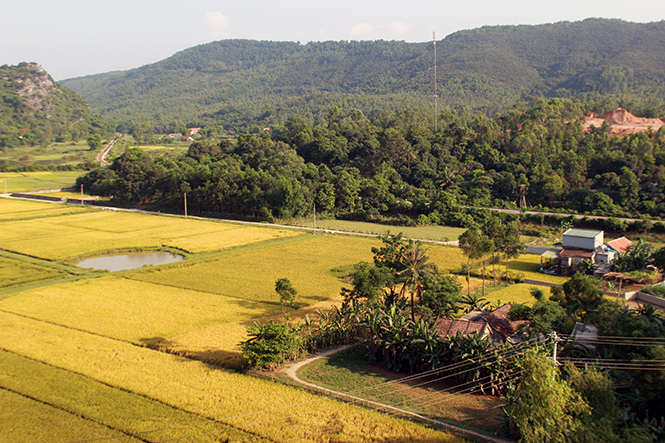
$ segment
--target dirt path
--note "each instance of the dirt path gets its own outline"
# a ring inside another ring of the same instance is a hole
[[[433,424],[449,431],[454,434],[475,442],[512,443],[511,441],[488,436],[456,426],[419,414],[406,410],[341,392],[329,389],[303,380],[298,377],[297,372],[299,369],[321,358],[327,357],[352,347],[355,344],[351,344],[327,350],[317,354],[311,355],[302,361],[286,365],[278,369],[277,372],[285,374],[298,383],[309,388],[323,392],[348,401],[353,404],[360,404],[386,412],[414,418],[427,423]]]

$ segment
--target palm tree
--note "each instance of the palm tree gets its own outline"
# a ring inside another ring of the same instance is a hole
[[[438,269],[434,263],[428,263],[429,257],[424,253],[426,252],[421,246],[421,242],[410,242],[401,252],[399,259],[403,269],[398,272],[398,276],[404,279],[402,288],[399,295],[403,298],[407,290],[409,290],[411,299],[411,317],[415,322],[415,305],[414,298],[417,294],[419,298],[419,302],[422,302],[422,293],[426,278],[433,276],[438,273]]]

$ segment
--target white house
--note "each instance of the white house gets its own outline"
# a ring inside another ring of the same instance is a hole
[[[594,250],[603,244],[604,240],[604,231],[577,229],[572,228],[563,233],[563,247],[575,247],[590,250]]]

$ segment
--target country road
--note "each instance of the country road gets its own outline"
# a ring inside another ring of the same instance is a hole
[[[111,150],[117,141],[118,139],[122,134],[116,133],[117,137],[109,142],[109,143],[100,153],[95,156],[95,160],[100,163],[101,166],[110,166],[110,162],[109,164],[105,159],[110,150]]]
[[[643,220],[646,218],[634,218],[616,217],[592,215],[581,214],[563,213],[539,211],[528,210],[522,211],[518,209],[510,209],[486,207],[461,206],[465,208],[476,209],[486,209],[492,211],[514,214],[518,214],[522,213],[530,215],[548,215],[564,217],[573,217],[579,220],[586,218],[589,219],[602,219],[604,220],[612,218],[625,222],[634,222]],[[650,219],[653,223],[661,220],[655,219]]]

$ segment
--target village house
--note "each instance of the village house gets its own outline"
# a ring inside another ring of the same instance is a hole
[[[519,327],[529,322],[527,321],[511,321],[508,317],[512,305],[508,303],[492,311],[472,311],[457,319],[437,318],[434,327],[442,337],[454,336],[458,334],[465,335],[477,334],[480,338],[489,337],[495,342],[502,342],[506,341],[513,344],[521,342],[521,338],[517,335]]]
[[[551,249],[541,255],[541,270],[554,269],[556,274],[566,276],[571,275],[578,270],[582,261],[591,260],[594,266],[594,275],[599,277],[609,272],[616,257],[619,253],[625,253],[632,244],[629,240],[624,237],[604,243],[604,231],[579,229],[572,228],[563,233],[562,246],[561,250]]]

